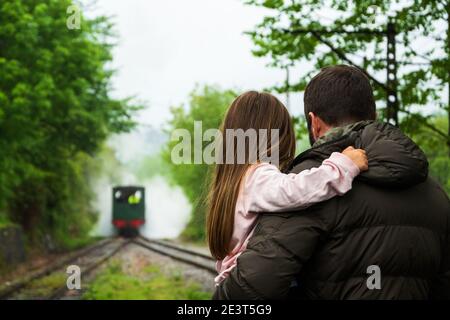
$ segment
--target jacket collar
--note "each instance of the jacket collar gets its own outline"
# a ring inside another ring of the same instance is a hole
[[[361,121],[343,126],[337,127],[335,127],[331,129],[323,136],[318,139],[313,145],[313,147],[317,147],[327,142],[334,141],[344,136],[345,136],[349,135],[352,131],[356,131],[370,124],[376,122],[372,120],[367,120],[365,121]]]
[[[346,147],[354,144],[356,137],[356,132],[375,122],[371,120],[366,121],[361,121],[344,126],[332,128],[323,136],[316,141],[311,148],[299,154],[292,162],[286,171],[288,172],[299,163],[307,159],[313,158],[326,159],[331,153],[336,151],[339,152],[346,148]]]

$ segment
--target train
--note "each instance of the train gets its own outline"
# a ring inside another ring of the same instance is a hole
[[[132,237],[139,235],[139,230],[145,223],[145,188],[141,186],[117,186],[112,188],[112,223],[121,236]]]

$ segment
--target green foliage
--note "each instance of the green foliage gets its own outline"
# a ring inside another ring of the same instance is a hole
[[[10,226],[14,224],[10,221],[10,220],[8,216],[4,213],[0,211],[0,229],[5,227],[9,227]]]
[[[92,167],[92,158],[108,135],[113,132],[128,131],[133,125],[131,116],[136,107],[131,105],[129,100],[114,100],[109,96],[111,71],[106,66],[111,61],[112,35],[111,23],[104,17],[91,20],[82,18],[80,30],[69,30],[66,26],[67,15],[66,11],[72,1],[36,1],[2,0],[0,4],[0,137],[0,209],[4,209],[12,221],[20,223],[31,238],[45,234],[53,235],[60,244],[64,245],[68,240],[86,235],[95,218],[88,205],[90,192],[87,186],[87,178]]]
[[[438,128],[427,122],[427,118],[420,115],[426,106],[432,106],[450,115],[449,102],[445,91],[450,89],[450,61],[449,57],[450,21],[450,6],[448,1],[423,0],[413,1],[377,0],[348,1],[344,0],[314,0],[296,1],[270,0],[244,0],[247,4],[270,9],[270,13],[249,33],[255,45],[253,52],[256,57],[271,57],[271,66],[282,67],[293,65],[299,62],[305,62],[311,67],[304,70],[305,76],[287,88],[285,84],[273,88],[279,92],[290,91],[303,91],[312,76],[321,68],[327,65],[349,62],[342,59],[318,38],[322,38],[343,53],[353,62],[366,70],[382,82],[386,82],[386,35],[343,33],[327,33],[318,36],[310,32],[297,33],[291,31],[308,30],[386,30],[388,16],[392,16],[398,34],[396,39],[398,67],[398,87],[401,115],[407,122],[409,117],[415,117],[420,120],[419,125],[433,127],[441,145],[446,144],[450,147],[450,129],[446,128]],[[380,107],[385,106],[386,92],[380,86],[374,85],[376,99]]]
[[[172,108],[172,113],[173,119],[169,122],[167,130],[170,135],[176,129],[186,129],[190,132],[192,139],[191,150],[194,150],[193,140],[194,136],[194,121],[202,121],[202,126],[203,132],[208,129],[213,128],[219,128],[224,116],[226,110],[236,96],[236,92],[229,90],[223,91],[217,88],[209,86],[201,88],[197,88],[191,93],[190,100],[187,107],[181,106]],[[170,169],[170,180],[181,187],[188,199],[193,204],[192,217],[184,233],[189,240],[201,240],[205,238],[205,197],[207,193],[209,178],[208,172],[211,167],[206,164],[173,164],[171,157],[172,148],[180,142],[178,141],[169,141],[163,153],[163,157]],[[211,142],[203,142],[204,147]]]
[[[411,122],[405,123],[404,130],[411,135],[412,139],[418,144],[419,144],[428,157],[430,169],[430,175],[436,179],[443,187],[450,197],[450,160],[446,149],[441,146],[439,136],[435,132],[421,126],[419,131],[413,122],[415,120],[411,120]],[[448,121],[445,116],[435,116],[430,121],[435,127],[443,129],[448,125]],[[412,130],[408,130],[412,127]]]
[[[302,152],[310,148],[311,146],[310,144],[308,130],[306,121],[304,117],[302,116],[298,116],[300,117],[293,117],[292,120],[294,125],[294,129],[296,136],[296,154],[300,154]]]
[[[136,172],[136,176],[140,177],[142,179],[150,179],[157,175],[161,176],[166,177],[170,175],[170,170],[168,165],[166,161],[165,161],[160,153],[149,156],[144,157],[141,161],[138,167]]]
[[[112,263],[92,283],[88,285],[88,289],[82,297],[87,300],[169,300],[205,300],[210,299],[211,294],[201,291],[198,284],[184,280],[179,274],[175,273],[168,275],[164,274],[158,267],[152,265],[146,268],[146,276],[143,280],[141,277],[124,273],[119,263]]]

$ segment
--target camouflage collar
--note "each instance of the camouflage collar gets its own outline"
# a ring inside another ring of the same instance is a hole
[[[310,149],[306,150],[300,154],[292,161],[291,165],[287,168],[286,172],[288,172],[299,163],[309,158],[315,158],[323,160],[327,158],[333,152],[340,152],[350,145],[357,147],[360,145],[356,140],[358,137],[358,131],[375,122],[371,120],[367,120],[354,123],[340,127],[336,127],[329,130],[325,135],[318,139]]]
[[[313,148],[321,145],[328,142],[333,141],[342,137],[349,134],[349,133],[358,129],[359,128],[364,127],[374,122],[373,120],[363,120],[365,121],[361,121],[347,125],[339,127],[335,127],[329,130],[325,135],[321,137],[313,144]]]

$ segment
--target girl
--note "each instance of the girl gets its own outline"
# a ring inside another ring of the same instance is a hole
[[[259,142],[256,147],[258,156],[256,163],[249,162],[251,150],[246,150],[245,161],[238,161],[216,164],[208,201],[207,230],[207,238],[212,256],[218,260],[216,266],[219,275],[214,279],[217,286],[226,277],[236,264],[237,258],[245,249],[253,231],[258,213],[265,212],[278,212],[307,207],[315,203],[327,200],[337,195],[341,195],[350,190],[353,179],[362,171],[367,170],[367,159],[363,150],[348,148],[341,153],[335,152],[318,167],[295,174],[286,174],[282,173],[293,159],[295,150],[295,137],[289,113],[282,103],[270,94],[251,91],[238,96],[228,110],[221,128],[222,137],[225,137],[225,132],[230,129],[255,130],[264,130],[279,129],[278,142],[272,145],[270,137],[263,147]],[[236,161],[239,153],[236,144],[232,144],[222,143],[223,155],[234,157]],[[272,154],[278,148],[279,167],[265,162],[260,155]],[[247,149],[253,147],[246,143]]]

